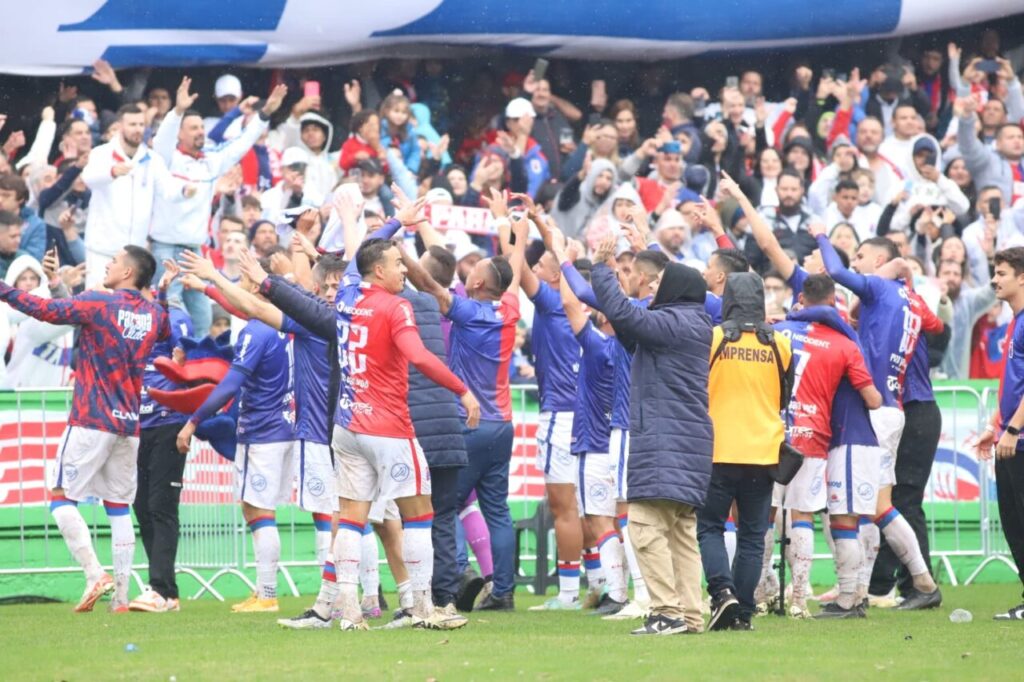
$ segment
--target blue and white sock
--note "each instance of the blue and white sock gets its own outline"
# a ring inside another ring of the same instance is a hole
[[[102,577],[104,572],[99,562],[93,546],[88,526],[77,507],[77,503],[62,496],[54,496],[51,500],[50,509],[59,530],[71,554],[84,571],[88,584],[93,584]]]
[[[257,596],[262,599],[277,599],[277,572],[280,555],[280,537],[275,517],[271,515],[263,515],[250,520],[248,525],[252,535],[257,567]]]
[[[402,547],[403,559],[408,571],[413,600],[412,608],[415,615],[421,618],[428,618],[433,611],[433,602],[431,596],[431,587],[434,557],[432,533],[433,512],[420,516],[403,519],[403,543]]]
[[[365,525],[339,517],[338,527],[333,546],[334,561],[336,572],[338,588],[337,604],[343,618],[352,622],[362,622],[362,614],[358,598],[358,593],[362,538]]]

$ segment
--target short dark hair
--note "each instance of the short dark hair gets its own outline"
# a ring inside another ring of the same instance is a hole
[[[672,107],[683,119],[693,119],[695,107],[692,96],[686,93],[678,92],[671,95],[667,98],[666,105]]]
[[[790,177],[798,180],[802,189],[806,189],[805,183],[805,179],[800,172],[791,166],[788,165],[784,167],[780,173],[779,180],[783,177]]]
[[[841,191],[846,190],[851,190],[859,192],[859,187],[856,181],[849,179],[843,179],[838,182],[833,193],[837,194]]]
[[[496,256],[490,259],[490,263],[492,267],[488,268],[490,272],[488,279],[495,277],[497,281],[494,282],[496,291],[499,293],[505,292],[511,284],[514,277],[514,272],[506,256]]]
[[[546,251],[546,248],[542,240],[535,240],[529,243],[525,251],[525,261],[527,266],[531,268],[537,264]]]
[[[996,137],[998,138],[1005,129],[1010,128],[1015,128],[1024,131],[1024,127],[1022,127],[1019,123],[1007,122],[1000,125],[996,130]],[[995,101],[1001,101],[996,99]],[[1004,112],[1005,110],[1005,104],[1004,106]]]
[[[187,109],[181,117],[183,121],[186,117],[198,117],[203,118],[202,114],[197,110],[193,109]]]
[[[667,266],[669,260],[666,254],[659,250],[646,249],[637,253],[634,260],[634,267],[639,267],[645,264],[649,269],[653,269],[657,273],[661,273]]]
[[[243,220],[239,217],[234,215],[221,215],[221,222],[226,221],[233,223],[237,225],[244,230],[245,225]]]
[[[242,208],[253,208],[262,209],[262,205],[259,198],[254,195],[249,195],[242,197],[241,204]]]
[[[19,176],[14,174],[0,175],[0,190],[9,191],[14,191],[17,199],[20,205],[24,205],[29,197],[29,193],[27,185],[24,180]]]
[[[960,269],[961,277],[965,277],[967,269],[967,262],[961,262],[948,258],[939,261],[936,267],[936,276],[939,273],[944,265],[953,265]]]
[[[816,274],[808,277],[804,282],[802,291],[805,305],[815,305],[824,303],[826,300],[835,294],[835,282],[826,274]]]
[[[722,248],[714,251],[711,255],[717,257],[720,267],[726,274],[741,273],[748,272],[750,268],[749,262],[743,253],[739,250],[735,248]]]
[[[433,280],[442,286],[447,287],[453,280],[456,269],[456,261],[453,253],[447,249],[437,245],[428,247],[427,252],[432,257],[426,261],[425,269]]]
[[[1015,277],[1024,274],[1024,247],[1011,247],[998,252],[994,255],[994,262],[997,266],[1004,263],[1010,266],[1013,269]]]
[[[872,237],[862,242],[862,246],[865,245],[882,249],[887,252],[887,261],[892,260],[898,257],[899,253],[897,246],[890,240],[885,237]]]
[[[133,245],[126,245],[124,249],[135,270],[134,284],[139,289],[143,289],[150,286],[154,277],[156,270],[156,262],[152,254],[147,250],[141,247]]]
[[[376,110],[369,108],[365,108],[353,115],[353,116],[350,122],[350,131],[353,133],[357,133],[362,126],[371,118],[379,115]]]
[[[19,216],[12,212],[0,210],[0,224],[6,227],[18,225],[21,225],[23,221]]]
[[[123,119],[125,115],[138,114],[142,114],[144,113],[138,105],[133,103],[122,105],[117,111],[117,120],[119,121]]]
[[[357,267],[361,276],[365,277],[371,274],[374,266],[382,260],[385,252],[396,246],[392,240],[386,239],[370,239],[363,243],[359,248],[356,255]]]
[[[894,108],[892,116],[894,121],[898,111],[903,108],[909,108],[915,111],[915,115],[917,112],[916,107],[908,101],[899,102]]]
[[[325,285],[328,275],[344,273],[347,264],[340,254],[332,253],[322,254],[312,269],[312,275],[316,283],[321,287]]]
[[[62,124],[61,129],[61,137],[63,137],[70,133],[72,126],[76,123],[81,123],[87,127],[89,126],[85,121],[81,119],[74,118],[66,121]]]

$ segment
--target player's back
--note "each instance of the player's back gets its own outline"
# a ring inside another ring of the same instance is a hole
[[[601,332],[589,321],[577,337],[583,352],[576,395],[571,451],[575,454],[582,453],[607,452],[611,426],[611,412],[613,407],[614,363],[616,348],[621,348],[616,339]]]
[[[327,412],[328,388],[330,369],[328,358],[328,345],[325,340],[301,328],[294,332],[293,346],[294,350],[294,379],[296,406],[296,438],[324,444],[329,443]]]
[[[531,299],[535,306],[531,340],[531,346],[536,361],[535,366],[542,411],[572,411],[574,402],[581,351],[567,318],[559,292],[542,281],[535,296]]]
[[[906,370],[917,343],[921,328],[921,316],[912,304],[906,289],[902,283],[873,276],[867,276],[870,296],[862,296],[859,330],[866,362],[876,386],[883,396],[883,405],[896,406],[900,400]]]
[[[277,331],[259,320],[250,320],[242,330],[235,345],[235,356],[231,368],[246,375],[239,397],[238,442],[244,444],[286,442],[294,438],[294,403],[291,388],[290,364],[287,334]]]
[[[77,357],[76,378],[70,424],[122,435],[139,435],[140,397],[144,372],[151,350],[159,338],[166,337],[168,333],[167,313],[162,307],[145,300],[137,290],[121,289],[112,292],[86,292],[75,300],[91,303],[88,318],[82,322]]]
[[[403,328],[410,327],[418,332],[411,304],[378,285],[351,280],[339,293],[338,302],[339,352],[342,375],[336,423],[354,432],[392,438],[413,438],[414,432],[408,408],[408,362],[395,345],[394,338]]]

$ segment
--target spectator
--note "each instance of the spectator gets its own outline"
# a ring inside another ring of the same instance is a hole
[[[783,169],[783,162],[780,152],[773,147],[766,147],[757,153],[754,160],[752,173],[741,178],[740,184],[745,194],[755,206],[772,207],[777,207],[779,202],[776,187],[778,179]]]
[[[614,123],[607,119],[602,119],[595,124],[586,126],[582,138],[582,142],[564,162],[560,181],[565,182],[582,169],[588,157],[592,160],[603,159],[611,161],[616,168],[617,173],[622,160],[618,152],[618,134]]]
[[[236,232],[245,233],[246,227],[242,219],[236,216],[227,215],[221,218],[216,235],[214,247],[204,247],[204,253],[205,257],[209,258],[217,269],[221,269],[224,264],[223,248],[230,234]]]
[[[778,414],[788,405],[794,376],[789,340],[766,324],[765,296],[760,278],[754,273],[734,273],[727,278],[723,300],[723,324],[714,328],[708,384],[709,412],[715,427],[713,467],[706,502],[698,514],[698,538],[713,611],[708,629],[752,629],[751,622],[755,612],[754,591],[760,577],[773,488],[770,468],[779,463],[779,449],[785,438],[785,424]],[[734,500],[739,512],[738,546],[731,566],[724,546],[724,527]],[[739,414],[743,414],[744,429],[729,428]]]
[[[874,172],[875,186],[874,201],[883,207],[901,190],[904,174],[895,162],[881,153],[880,149],[884,135],[883,127],[880,120],[875,117],[868,116],[860,121],[857,126],[857,148],[860,153],[860,165]]]
[[[242,196],[241,207],[241,218],[247,231],[255,222],[261,218],[262,214],[262,205],[259,197],[251,195]]]
[[[633,634],[670,634],[703,631],[704,622],[700,612],[700,571],[696,532],[696,510],[704,506],[710,477],[713,440],[711,421],[707,413],[707,359],[710,355],[711,325],[703,306],[707,287],[698,272],[678,263],[668,263],[649,309],[636,306],[623,294],[613,271],[606,265],[615,253],[616,239],[608,238],[596,252],[592,281],[596,297],[622,344],[634,350],[631,379],[630,450],[626,492],[629,509],[629,536],[651,596],[651,611],[644,624]]]
[[[241,81],[235,76],[231,74],[223,74],[216,81],[214,87],[214,96],[218,110],[222,116],[227,114],[241,102],[243,97],[243,91]],[[220,121],[220,117],[207,117],[204,121],[204,129],[207,133]]]
[[[956,156],[950,159],[947,153],[945,175],[953,180],[970,202],[971,206],[961,223],[969,223],[977,219],[977,213],[975,207],[977,196],[977,190],[970,172],[967,168],[965,160],[960,156]]]
[[[310,200],[313,205],[318,205],[324,202],[330,195],[339,178],[338,163],[330,158],[329,153],[333,139],[334,127],[324,114],[310,106],[315,98],[303,97],[293,108],[290,116],[278,128],[281,138],[280,144],[282,148],[297,147],[305,151],[309,157],[306,170],[304,192],[310,195]]]
[[[284,223],[288,213],[304,207],[320,208],[305,192],[305,175],[310,156],[303,150],[297,147],[290,147],[284,151],[281,158],[282,174],[282,181],[261,195],[262,218],[275,223]]]
[[[532,197],[537,195],[542,185],[553,176],[550,160],[539,141],[532,136],[536,126],[536,113],[532,104],[524,98],[517,98],[510,101],[505,108],[505,131],[500,131],[495,134],[485,153],[480,155],[477,165],[487,163],[494,169],[494,162],[488,158],[496,157],[503,162],[503,169],[507,168],[510,184],[513,191],[526,192]],[[504,172],[487,178],[493,178],[492,185],[499,185],[504,182]]]
[[[995,141],[995,149],[988,148],[973,134],[976,116],[974,100],[969,98],[958,98],[954,104],[954,114],[959,120],[957,138],[966,166],[978,187],[993,185],[1000,189],[1004,202],[1011,206],[1024,196],[1024,131],[1019,123],[1008,123],[999,128]]]
[[[857,168],[856,152],[844,135],[834,141],[831,148],[831,163],[823,168],[816,176],[808,191],[808,204],[810,209],[821,216],[826,213],[826,209],[836,190],[837,185],[840,181],[851,179],[852,171]]]
[[[551,176],[557,178],[562,176],[562,165],[565,158],[575,147],[572,125],[568,117],[573,115],[573,120],[579,120],[582,116],[581,112],[566,101],[552,94],[550,82],[546,79],[534,80],[532,70],[524,83],[524,90],[532,95],[530,102],[536,117],[533,134],[550,166]]]
[[[850,223],[844,222],[837,222],[831,229],[829,233],[829,241],[837,250],[845,253],[852,261],[861,241],[856,230]]]
[[[182,200],[189,191],[180,180],[173,179],[160,155],[152,153],[142,141],[146,116],[135,104],[122,106],[117,115],[117,132],[109,142],[90,151],[88,163],[82,172],[82,179],[91,191],[85,234],[86,261],[86,287],[101,283],[106,265],[125,245],[146,246],[156,195],[168,200]]]
[[[21,240],[20,249],[38,260],[42,259],[46,244],[47,232],[45,223],[33,209],[28,206],[29,192],[26,182],[20,177],[15,175],[0,176],[0,210],[16,214],[21,220]]]
[[[588,164],[567,183],[562,188],[555,201],[555,209],[551,215],[567,238],[578,238],[585,236],[586,230],[590,222],[614,191],[617,179],[617,173],[614,163],[607,159],[599,158]]]
[[[791,250],[796,255],[797,261],[801,262],[816,249],[815,241],[808,230],[811,221],[821,221],[803,207],[804,189],[803,179],[797,171],[787,168],[781,174],[778,181],[777,188],[780,204],[776,207],[765,207],[758,210],[769,224],[782,249]],[[746,254],[753,268],[762,273],[767,267],[765,256],[755,242],[748,242]]]
[[[675,196],[680,187],[683,173],[683,164],[682,149],[680,143],[676,141],[668,141],[657,147],[657,154],[655,158],[655,177],[637,178],[637,189],[646,210],[655,215],[651,216],[656,220],[664,210],[675,208],[676,202]],[[649,146],[646,142],[638,153],[646,153]]]
[[[254,254],[259,258],[268,258],[279,249],[278,237],[276,227],[272,222],[265,220],[259,220],[250,229],[250,238],[251,248]]]
[[[152,223],[150,227],[151,250],[158,264],[153,283],[162,279],[164,260],[177,261],[186,249],[198,254],[209,237],[210,209],[213,199],[215,182],[233,168],[267,129],[270,118],[280,106],[288,89],[281,85],[268,97],[257,118],[249,121],[241,134],[219,149],[204,151],[206,138],[201,117],[191,107],[199,95],[189,93],[192,80],[185,76],[177,90],[175,107],[168,112],[153,139],[153,149],[166,162],[171,173],[185,182],[189,197],[172,200],[156,197]],[[210,322],[209,299],[200,292],[183,289],[180,280],[174,279],[169,286],[168,296],[182,300],[192,321],[195,335],[200,338],[206,335]]]
[[[996,252],[1013,246],[1024,245],[1024,210],[1018,209],[1008,210],[1001,188],[997,186],[985,186],[980,189],[976,205],[977,220],[965,227],[962,234],[963,241],[967,247],[969,255],[974,255],[974,248],[979,249],[985,256],[979,260],[991,260]],[[972,268],[975,259],[971,258]]]
[[[877,224],[881,214],[881,208],[876,204],[869,202],[865,205],[860,204],[861,190],[857,182],[852,179],[841,180],[836,186],[833,201],[825,208],[824,221],[827,229],[831,230],[841,223],[851,225],[856,232],[856,242],[876,236],[877,230]]]
[[[339,165],[344,173],[349,173],[361,159],[375,158],[382,163],[385,159],[385,150],[381,142],[381,124],[379,115],[373,109],[364,109],[353,115],[350,124],[350,134],[342,146],[339,157]]]
[[[21,247],[22,221],[18,215],[9,211],[0,209],[0,277],[5,277],[11,264],[19,257],[27,254]]]
[[[976,323],[983,318],[995,302],[995,292],[988,282],[972,288],[964,288],[965,264],[952,260],[941,260],[938,269],[938,278],[944,295],[953,302],[953,314],[949,344],[941,362],[941,369],[948,379],[961,380],[969,378],[972,333]]]
[[[640,147],[639,126],[636,108],[632,101],[625,99],[615,101],[607,115],[614,124],[618,140],[618,154],[623,160]]]

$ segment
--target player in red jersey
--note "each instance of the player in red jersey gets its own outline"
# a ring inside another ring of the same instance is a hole
[[[114,590],[112,611],[127,612],[129,577],[136,543],[129,508],[136,494],[140,396],[145,365],[154,343],[171,335],[166,310],[146,300],[140,292],[152,279],[156,265],[151,253],[139,247],[126,245],[107,265],[103,286],[113,291],[89,291],[69,299],[43,299],[0,283],[0,300],[36,319],[53,324],[77,325],[80,329],[77,372],[68,424],[59,446],[57,459],[48,472],[48,486],[51,491],[51,511],[71,553],[85,572],[88,584],[75,612],[91,611],[101,596]],[[89,530],[76,504],[90,496],[102,499],[110,521],[113,550],[114,578],[103,571],[96,556]]]

